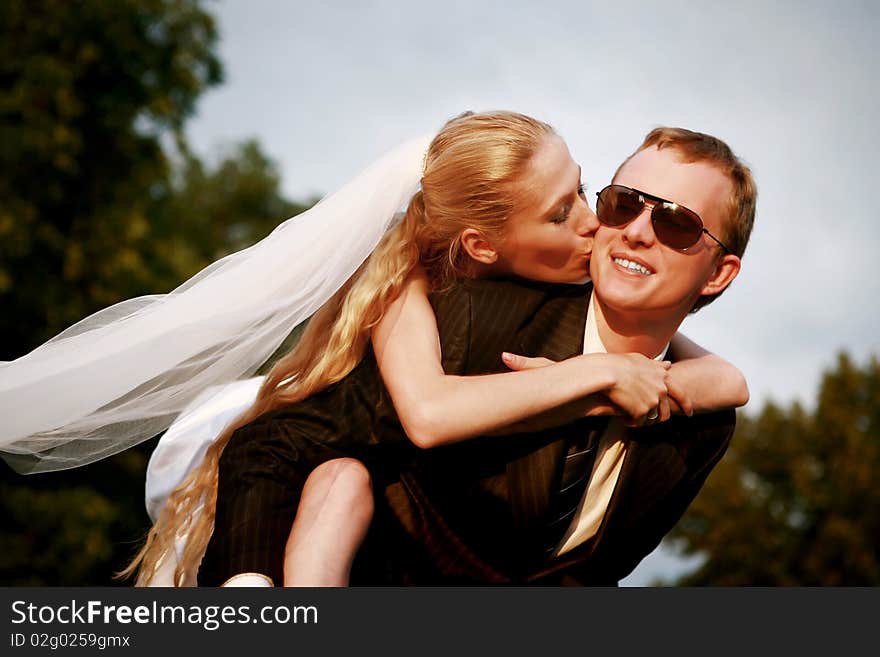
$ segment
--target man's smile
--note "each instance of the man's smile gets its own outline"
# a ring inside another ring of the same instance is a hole
[[[644,276],[649,276],[655,273],[655,271],[642,262],[631,256],[627,257],[621,256],[613,256],[612,260],[614,264],[628,272]]]

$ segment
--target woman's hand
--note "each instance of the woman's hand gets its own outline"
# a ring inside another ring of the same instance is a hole
[[[668,373],[671,363],[667,361],[656,361],[639,354],[590,354],[576,357],[588,368],[602,368],[611,375],[614,383],[604,392],[610,403],[604,410],[617,410],[627,416],[625,423],[629,426],[641,426],[669,420],[671,412],[668,396]],[[513,370],[534,369],[551,365],[555,362],[545,358],[532,358],[505,352],[501,359]],[[690,403],[683,392],[676,388],[676,394],[682,397],[686,404],[678,403],[683,407]],[[603,409],[595,405],[588,415],[594,415]]]
[[[621,409],[629,418],[624,422],[630,426],[640,426],[668,420],[671,414],[668,400],[667,377],[671,363],[667,361],[656,361],[639,354],[591,354],[592,366],[604,367],[613,373],[615,383],[606,393],[612,403]]]

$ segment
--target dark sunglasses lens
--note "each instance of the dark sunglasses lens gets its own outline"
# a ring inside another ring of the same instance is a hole
[[[674,249],[686,249],[694,245],[699,238],[702,231],[702,226],[698,219],[680,207],[666,204],[659,204],[653,209],[652,216],[655,234],[662,243]]]
[[[623,187],[615,186],[609,186],[600,192],[597,205],[597,214],[601,223],[607,226],[621,226],[630,222],[641,212],[643,205],[638,193]]]

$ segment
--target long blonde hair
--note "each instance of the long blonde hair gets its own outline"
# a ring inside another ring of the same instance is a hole
[[[297,345],[274,365],[266,377],[253,405],[230,425],[209,448],[201,464],[171,494],[139,553],[119,576],[125,578],[138,572],[138,585],[148,585],[166,553],[173,551],[176,537],[186,535],[185,548],[176,568],[174,579],[177,586],[192,584],[213,530],[218,482],[218,466],[221,454],[236,429],[277,408],[300,401],[344,378],[363,357],[371,329],[380,321],[388,305],[396,298],[412,269],[421,262],[434,288],[439,288],[460,277],[471,275],[470,262],[459,240],[464,229],[474,227],[490,239],[502,239],[505,222],[514,208],[515,182],[543,140],[555,133],[549,125],[518,113],[499,111],[482,113],[464,113],[449,121],[433,139],[427,152],[420,191],[412,197],[402,221],[386,234],[376,249],[344,286],[310,319]]]

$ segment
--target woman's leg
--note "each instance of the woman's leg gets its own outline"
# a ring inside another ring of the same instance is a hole
[[[350,458],[339,458],[324,463],[315,469],[307,479],[285,549],[284,570],[284,586],[347,586],[353,560],[367,532],[373,514],[374,502],[369,472],[360,461]]]

